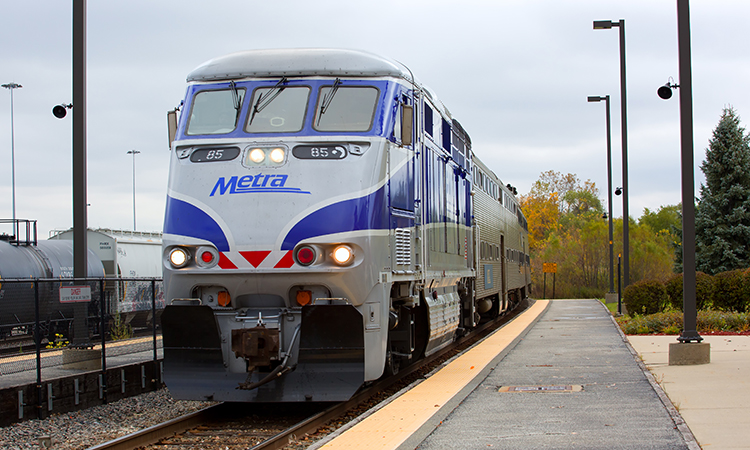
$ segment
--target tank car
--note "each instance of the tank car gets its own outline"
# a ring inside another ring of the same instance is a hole
[[[73,249],[71,241],[31,241],[23,245],[0,239],[0,339],[17,334],[31,334],[35,320],[35,298],[34,283],[3,282],[3,279],[63,278],[72,278],[73,268]],[[44,334],[52,338],[56,332],[71,337],[68,331],[74,312],[74,304],[60,304],[58,290],[60,282],[40,282],[39,287],[39,298],[40,320]],[[88,277],[104,277],[103,265],[97,256],[89,249],[88,254]]]
[[[188,75],[186,96],[179,109],[169,113],[171,159],[163,238],[164,283],[167,305],[162,316],[165,382],[175,398],[251,402],[341,401],[348,398],[362,385],[439,350],[487,317],[499,314],[527,294],[530,281],[525,221],[511,190],[476,158],[468,134],[429,89],[420,83],[405,65],[367,52],[338,49],[280,49],[234,53],[205,62]]]

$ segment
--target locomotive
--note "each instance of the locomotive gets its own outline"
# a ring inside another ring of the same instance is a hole
[[[487,319],[503,313],[530,293],[527,224],[512,187],[503,183],[473,152],[469,135],[430,89],[420,83],[405,65],[367,52],[341,49],[280,49],[246,51],[219,57],[200,65],[187,76],[187,92],[181,106],[168,113],[171,158],[163,237],[163,266],[166,306],[162,316],[164,352],[164,379],[174,398],[242,402],[338,401],[347,399],[363,385],[436,352]]]

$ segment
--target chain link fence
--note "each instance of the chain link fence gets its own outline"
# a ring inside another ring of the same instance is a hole
[[[158,361],[162,353],[160,317],[165,305],[162,280],[154,278],[118,278],[44,279],[31,278],[27,279],[0,279],[0,375],[5,378],[37,375],[29,381],[40,384],[59,375],[59,369],[100,370],[106,375],[107,367],[117,366],[124,360]]]

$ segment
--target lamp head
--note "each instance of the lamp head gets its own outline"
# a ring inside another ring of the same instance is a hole
[[[622,194],[622,187],[617,187],[614,192],[616,193],[614,194],[618,196]]]
[[[605,21],[594,21],[593,24],[593,28],[596,29],[611,29],[613,25],[612,21],[607,20]]]
[[[65,117],[67,113],[67,109],[72,109],[73,105],[72,104],[64,105],[66,104],[61,104],[53,107],[52,111],[53,115],[59,119],[61,119]]]
[[[667,83],[657,89],[657,94],[661,99],[667,100],[672,97],[672,89],[676,89],[679,85],[674,84],[672,78],[670,77]]]
[[[658,95],[661,99],[665,100],[669,100],[672,96],[672,89],[670,89],[668,85],[665,84],[665,85],[656,90],[656,95]]]

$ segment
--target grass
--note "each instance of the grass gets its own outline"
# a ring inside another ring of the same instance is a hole
[[[605,305],[603,306],[607,307],[612,314],[616,314],[617,312],[617,308],[618,304],[616,302],[614,303],[610,303],[608,304],[604,302],[604,299],[598,299]]]

